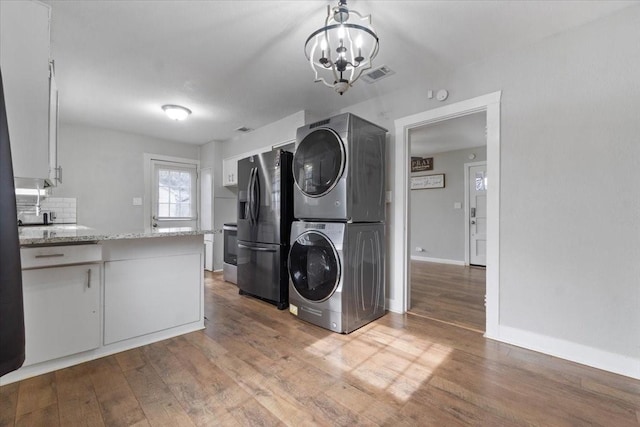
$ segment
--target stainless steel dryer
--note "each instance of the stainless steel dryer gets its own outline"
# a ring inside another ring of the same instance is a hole
[[[385,220],[385,154],[386,130],[350,113],[345,113],[325,120],[302,127],[297,130],[296,147],[293,163],[293,173],[296,185],[294,191],[294,218],[308,220],[323,220],[357,222],[381,222]]]
[[[293,222],[292,226],[291,245],[288,262],[289,276],[289,309],[291,313],[306,321],[339,333],[349,333],[356,329],[385,314],[385,283],[384,262],[385,256],[384,223]]]

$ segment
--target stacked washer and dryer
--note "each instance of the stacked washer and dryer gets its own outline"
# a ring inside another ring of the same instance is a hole
[[[348,333],[385,314],[385,154],[386,130],[352,114],[346,113],[297,129],[296,148],[293,161],[294,189],[294,217],[299,220],[292,223],[291,244],[288,263],[289,275],[289,311],[303,320],[339,333]]]

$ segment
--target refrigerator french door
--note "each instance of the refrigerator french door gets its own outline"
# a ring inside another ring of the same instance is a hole
[[[293,219],[293,182],[291,170],[292,154],[282,150],[274,150],[243,159],[238,162],[238,219],[237,283],[240,294],[247,294],[267,301],[276,305],[280,310],[288,307],[288,283],[287,260],[289,244],[290,227]]]

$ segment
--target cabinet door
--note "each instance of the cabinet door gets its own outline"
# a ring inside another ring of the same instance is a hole
[[[38,2],[28,1],[0,1],[0,65],[3,74],[4,90],[10,139],[11,143],[14,177],[49,179],[49,174],[49,48],[50,44],[49,27],[49,7]]]
[[[223,159],[223,186],[237,186],[238,179],[237,176],[237,163],[239,159],[238,157],[231,157],[233,158]]]
[[[201,295],[202,265],[201,254],[192,254],[142,259],[105,262],[104,325],[104,345],[199,321],[201,317]]]
[[[99,314],[101,273],[100,264],[86,264],[82,265],[24,270],[23,275],[26,345],[26,356],[25,365],[29,365],[93,349],[100,346],[100,318]]]

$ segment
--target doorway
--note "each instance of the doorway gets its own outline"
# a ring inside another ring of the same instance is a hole
[[[395,145],[394,154],[395,162],[394,183],[395,203],[392,208],[390,217],[392,226],[390,273],[392,284],[389,295],[388,306],[391,311],[406,313],[409,307],[411,290],[409,277],[411,272],[409,242],[410,231],[409,217],[410,211],[409,180],[410,176],[409,161],[409,130],[425,125],[486,110],[487,175],[491,184],[487,193],[487,210],[488,216],[487,233],[486,302],[486,320],[485,337],[498,339],[499,313],[499,258],[500,150],[500,103],[501,93],[500,91],[462,101],[395,120]]]
[[[198,160],[144,153],[145,198],[144,209],[144,223],[145,229],[154,229],[160,231],[167,231],[172,229],[188,227],[194,229],[198,227],[199,207],[199,164]]]
[[[486,196],[486,180],[477,188],[470,189],[469,164],[474,166],[472,177],[486,178],[486,111],[475,113],[449,119],[414,128],[409,131],[409,149],[412,161],[411,182],[420,182],[431,177],[442,177],[442,185],[425,187],[413,185],[410,194],[410,214],[409,219],[411,264],[409,313],[481,332],[485,330],[485,270],[472,267],[469,262],[470,256],[474,264],[484,266],[483,256],[485,239],[477,230],[486,230],[486,204],[483,200]]]

